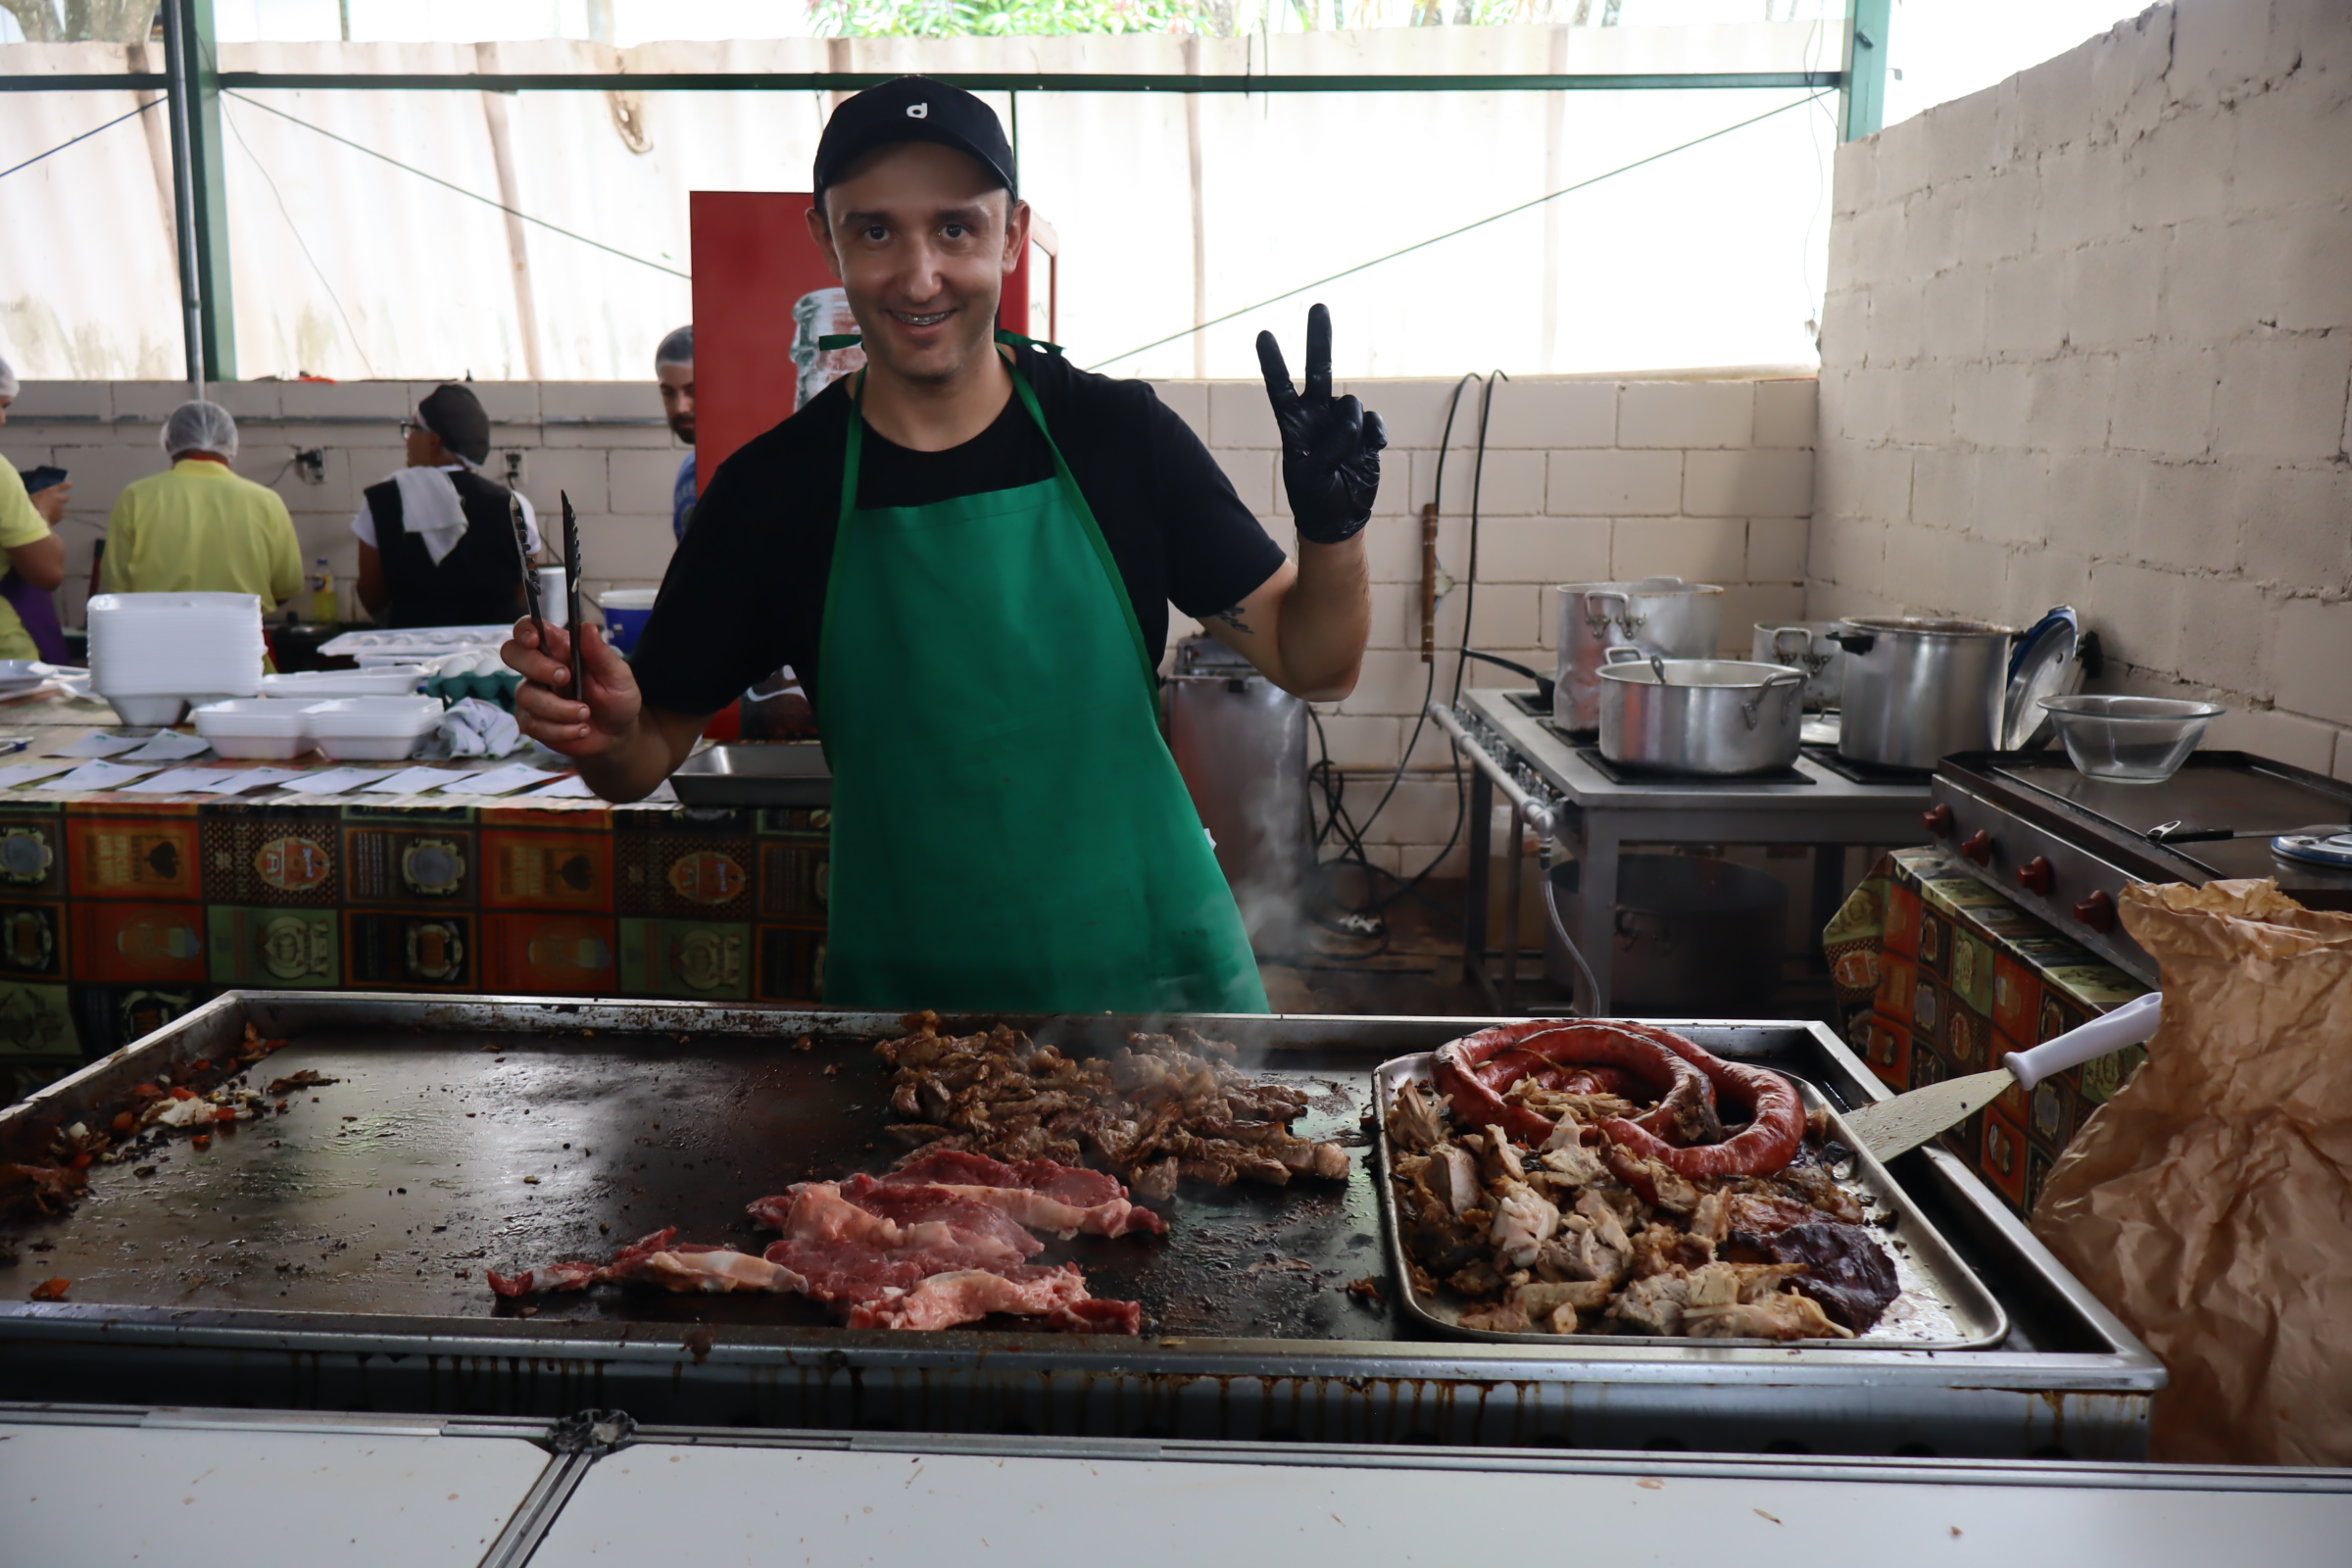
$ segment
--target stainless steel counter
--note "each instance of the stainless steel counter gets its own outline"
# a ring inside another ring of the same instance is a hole
[[[1794,766],[1807,782],[1643,779],[1620,781],[1604,774],[1538,717],[1525,712],[1504,689],[1478,689],[1464,693],[1458,709],[1433,703],[1431,713],[1472,768],[1465,963],[1501,1012],[1514,1011],[1519,942],[1518,896],[1523,864],[1514,848],[1524,822],[1576,855],[1583,887],[1602,893],[1584,898],[1581,928],[1570,934],[1589,957],[1609,953],[1619,858],[1628,844],[1802,844],[1816,847],[1814,912],[1816,926],[1825,925],[1844,893],[1841,851],[1847,846],[1900,846],[1923,840],[1921,813],[1930,802],[1929,780],[1860,783],[1804,757]],[[1486,973],[1487,897],[1491,876],[1491,814],[1498,788],[1512,808],[1514,850],[1504,866],[1508,890],[1500,984]],[[1595,995],[1579,999],[1583,1011],[1598,1016],[1612,1011],[1608,964],[1593,961]]]

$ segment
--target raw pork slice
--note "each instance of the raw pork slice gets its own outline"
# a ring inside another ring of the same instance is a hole
[[[1043,1316],[1054,1327],[1079,1332],[1139,1333],[1141,1314],[1138,1303],[1097,1300],[1089,1296],[1082,1274],[1074,1264],[1054,1268],[1025,1265],[1001,1272],[965,1270],[932,1276],[910,1290],[854,1305],[848,1316],[849,1327],[933,1330],[974,1321],[996,1312]]]
[[[1066,1239],[1080,1233],[1107,1237],[1165,1231],[1165,1224],[1155,1213],[1129,1200],[1126,1188],[1110,1175],[1040,1159],[1008,1163],[966,1152],[949,1151],[929,1154],[883,1178],[883,1185],[928,1184],[1000,1208],[1023,1225]]]
[[[908,1214],[978,1209],[980,1230],[967,1232],[946,1218],[920,1218],[906,1224],[848,1200],[837,1183],[804,1183],[784,1197],[760,1200],[750,1207],[756,1218],[784,1232],[784,1238],[767,1249],[763,1258],[802,1277],[806,1294],[818,1300],[853,1304],[910,1290],[934,1274],[1019,1266],[1042,1246],[999,1212],[950,1194],[924,1198],[937,1189],[915,1188],[904,1207]]]
[[[578,1291],[598,1282],[635,1282],[661,1285],[674,1292],[729,1293],[734,1292],[796,1293],[806,1284],[797,1273],[772,1261],[725,1248],[695,1244],[674,1244],[675,1227],[658,1230],[619,1250],[606,1265],[571,1260],[521,1271],[511,1277],[486,1269],[487,1280],[496,1294],[510,1298],[539,1291]]]

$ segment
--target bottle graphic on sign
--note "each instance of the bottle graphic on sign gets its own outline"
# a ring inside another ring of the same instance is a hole
[[[796,412],[837,378],[862,367],[866,360],[860,347],[826,351],[818,345],[824,336],[856,334],[860,331],[843,288],[831,287],[805,294],[796,302],[793,313],[796,330],[791,356],[797,371]]]

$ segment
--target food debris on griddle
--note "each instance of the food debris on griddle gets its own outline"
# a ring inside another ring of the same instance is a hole
[[[1290,1086],[1252,1082],[1231,1064],[1236,1049],[1179,1026],[1172,1034],[1130,1034],[1124,1048],[1110,1057],[1074,1059],[1006,1026],[960,1038],[942,1034],[936,1012],[907,1015],[908,1035],[877,1045],[875,1053],[894,1068],[891,1136],[909,1149],[903,1164],[945,1151],[967,1152],[1008,1161],[1043,1159],[1108,1170],[1146,1200],[1165,1201],[1183,1179],[1226,1187],[1242,1181],[1281,1186],[1298,1176],[1344,1180],[1349,1169],[1348,1153],[1338,1145],[1297,1138],[1288,1127],[1307,1107],[1307,1094]]]
[[[268,1085],[265,1094],[272,1098],[283,1097],[297,1090],[340,1083],[342,1080],[322,1075],[314,1069],[305,1068],[287,1076],[275,1079]]]

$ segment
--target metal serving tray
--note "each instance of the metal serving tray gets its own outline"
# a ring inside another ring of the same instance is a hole
[[[1370,1158],[1344,1182],[1181,1195],[1165,1241],[1081,1239],[1042,1255],[1080,1258],[1099,1294],[1143,1300],[1152,1328],[1142,1339],[988,1330],[917,1334],[847,1331],[796,1298],[675,1297],[632,1288],[500,1304],[480,1280],[484,1266],[592,1255],[663,1223],[696,1240],[755,1245],[742,1205],[796,1179],[883,1164],[886,1071],[869,1043],[901,1031],[894,1014],[699,1004],[234,991],[0,1114],[0,1161],[40,1157],[55,1129],[112,1106],[137,1082],[234,1051],[247,1026],[288,1041],[255,1079],[312,1069],[344,1080],[197,1151],[176,1140],[149,1177],[105,1164],[72,1214],[9,1227],[24,1255],[0,1308],[0,1398],[149,1401],[499,1416],[623,1408],[639,1419],[747,1426],[1255,1441],[2121,1457],[2140,1455],[2161,1368],[1954,1159],[1927,1149],[1894,1162],[1893,1176],[1995,1295],[2012,1327],[1998,1348],[1966,1351],[1563,1341],[1541,1346],[1436,1340],[1396,1298],[1375,1307],[1344,1287],[1386,1272]],[[1004,1018],[1073,1052],[1115,1047],[1132,1027],[1187,1023],[1241,1046],[1249,1068],[1316,1097],[1299,1130],[1365,1150],[1372,1069],[1500,1020],[1468,1017]],[[1881,1097],[1861,1063],[1816,1024],[1673,1025],[1719,1054],[1788,1067],[1847,1105]],[[23,1299],[52,1276],[75,1281],[61,1302]],[[997,1017],[950,1015],[946,1027],[969,1033]]]
[[[761,744],[710,746],[691,757],[670,775],[670,783],[681,804],[691,807],[778,807],[830,805],[832,790],[831,778],[821,746],[814,742],[781,742]]]
[[[1801,1345],[1837,1345],[1878,1350],[1979,1350],[1998,1346],[2008,1335],[2008,1319],[2000,1304],[1813,1085],[1790,1074],[1808,1108],[1826,1107],[1838,1140],[1856,1152],[1854,1177],[1844,1185],[1862,1199],[1872,1219],[1884,1215],[1895,1221],[1883,1237],[1904,1296],[1921,1316],[1912,1333],[1893,1333],[1884,1324],[1853,1340],[1801,1341]],[[1421,1053],[1384,1062],[1374,1073],[1378,1121],[1374,1136],[1380,1163],[1376,1182],[1392,1277],[1408,1312],[1427,1327],[1446,1335],[1485,1342],[1556,1346],[1588,1340],[1544,1333],[1512,1334],[1462,1327],[1449,1307],[1413,1288],[1391,1176],[1396,1155],[1386,1129],[1386,1109],[1407,1082],[1434,1092],[1434,1053]],[[1690,1340],[1675,1336],[1595,1336],[1606,1343],[1659,1346],[1781,1346],[1788,1343],[1755,1339]]]

